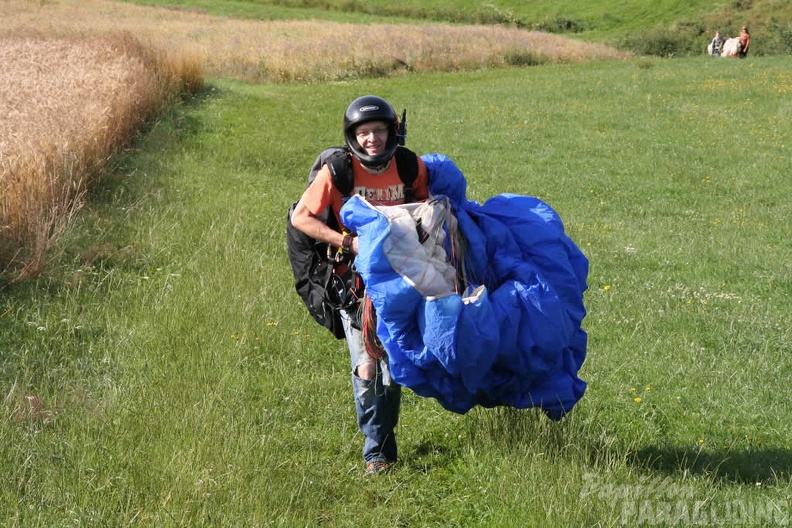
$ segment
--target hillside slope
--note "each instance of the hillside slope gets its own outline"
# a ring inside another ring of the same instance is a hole
[[[715,31],[735,37],[742,25],[749,25],[754,36],[753,55],[792,54],[792,2],[777,0],[659,0],[636,2],[620,0],[503,0],[488,2],[469,0],[402,0],[397,3],[387,0],[129,0],[139,4],[198,9],[216,15],[264,18],[316,18],[361,23],[360,17],[365,15],[364,23],[385,18],[392,22],[414,21],[420,23],[431,22],[502,24],[543,31],[568,34],[583,40],[606,43],[641,54],[665,56],[701,54]]]
[[[659,55],[699,54],[717,29],[726,35],[736,36],[741,26],[748,25],[755,36],[754,50],[755,54],[777,54],[792,53],[792,2],[777,0],[658,0],[635,2],[616,0],[501,0],[494,2],[480,2],[468,0],[402,0],[395,4],[389,0],[322,0],[321,4],[329,9],[362,11],[368,13],[463,22],[508,23],[531,29],[572,34],[581,39],[603,42],[640,53]],[[265,5],[314,6],[320,3],[315,0],[245,0]]]

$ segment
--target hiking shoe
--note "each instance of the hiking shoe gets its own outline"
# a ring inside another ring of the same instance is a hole
[[[365,469],[367,475],[373,475],[380,474],[385,472],[390,468],[390,464],[384,460],[375,460],[369,463],[368,463]]]

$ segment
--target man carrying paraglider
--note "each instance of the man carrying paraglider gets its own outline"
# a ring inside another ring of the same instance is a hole
[[[423,200],[429,196],[427,168],[418,157],[408,151],[397,159],[395,155],[399,149],[399,119],[393,108],[386,100],[369,94],[356,99],[348,106],[343,119],[343,132],[352,172],[352,194],[362,195],[373,205],[399,205],[405,203],[405,184],[401,174],[406,169],[398,164],[412,155],[417,164],[417,172],[411,185],[407,187],[407,200]],[[352,379],[358,426],[365,437],[363,455],[367,473],[372,474],[383,472],[397,460],[397,447],[394,429],[398,421],[402,389],[389,375],[387,354],[374,359],[367,353],[359,314],[360,308],[359,302],[354,302],[340,312],[352,363]],[[325,164],[301,197],[291,217],[292,225],[309,236],[329,244],[354,257],[358,251],[358,239],[346,230],[337,215],[347,198],[334,184],[331,165]],[[330,206],[341,230],[334,229],[318,218]]]
[[[343,267],[346,255],[355,257],[354,270],[365,283],[365,301],[355,286],[340,288],[355,293],[330,308],[339,309],[352,361],[352,377],[359,427],[366,438],[363,452],[367,473],[381,473],[398,459],[394,429],[397,425],[402,385],[421,396],[434,398],[447,410],[462,414],[477,406],[539,407],[551,421],[563,418],[583,396],[587,384],[577,376],[586,356],[587,336],[581,325],[586,312],[583,302],[589,260],[565,233],[557,212],[537,198],[506,193],[489,198],[483,205],[466,199],[466,180],[452,160],[438,153],[418,157],[398,145],[399,120],[390,105],[379,97],[367,96],[354,100],[345,113],[343,130],[347,149],[341,156],[331,155],[296,205],[289,224],[309,236],[341,249],[335,258]],[[329,228],[319,215],[330,205],[340,229]],[[325,321],[314,304],[306,303],[317,322]]]

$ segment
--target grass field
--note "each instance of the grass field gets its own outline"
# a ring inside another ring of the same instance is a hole
[[[133,151],[114,161],[114,173],[91,193],[76,226],[62,241],[63,255],[45,277],[0,291],[0,383],[4,396],[0,426],[0,520],[10,526],[488,526],[787,525],[790,512],[790,411],[792,258],[789,193],[792,78],[784,57],[728,61],[699,59],[589,63],[466,73],[414,74],[388,80],[360,80],[311,86],[257,85],[214,79],[196,101],[174,108]],[[410,110],[409,146],[420,153],[441,152],[453,158],[468,177],[470,198],[482,201],[504,191],[539,196],[559,211],[570,234],[591,260],[585,326],[591,340],[582,374],[590,389],[568,418],[555,425],[534,411],[477,409],[460,417],[406,391],[399,430],[401,461],[393,472],[375,480],[363,477],[344,346],[311,321],[292,289],[284,242],[285,211],[303,188],[308,167],[321,147],[340,142],[339,120],[348,101],[363,93],[377,93]]]
[[[500,0],[496,2],[473,2],[469,0],[405,0],[395,3],[388,0],[321,0],[128,0],[135,4],[197,10],[214,15],[270,20],[287,19],[317,19],[351,23],[404,22],[425,24],[434,22],[464,24],[501,24],[573,36],[577,39],[607,43],[640,54],[660,56],[685,56],[702,54],[717,29],[724,35],[736,36],[743,25],[751,26],[753,35],[752,54],[767,55],[792,53],[792,3],[777,0],[691,1],[665,0],[626,2],[619,0],[578,1],[566,0]]]

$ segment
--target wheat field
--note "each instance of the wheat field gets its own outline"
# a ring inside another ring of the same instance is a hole
[[[182,90],[195,91],[203,83],[201,65],[188,55],[179,55],[142,41],[126,32],[98,31],[72,34],[42,31],[39,25],[20,26],[0,38],[0,61],[4,66],[0,81],[0,111],[4,117],[0,122],[0,272],[5,280],[18,281],[37,275],[45,264],[48,251],[81,205],[81,198],[91,180],[99,176],[108,157],[131,139],[147,119],[156,114]],[[31,14],[32,3],[5,2],[3,16]]]

